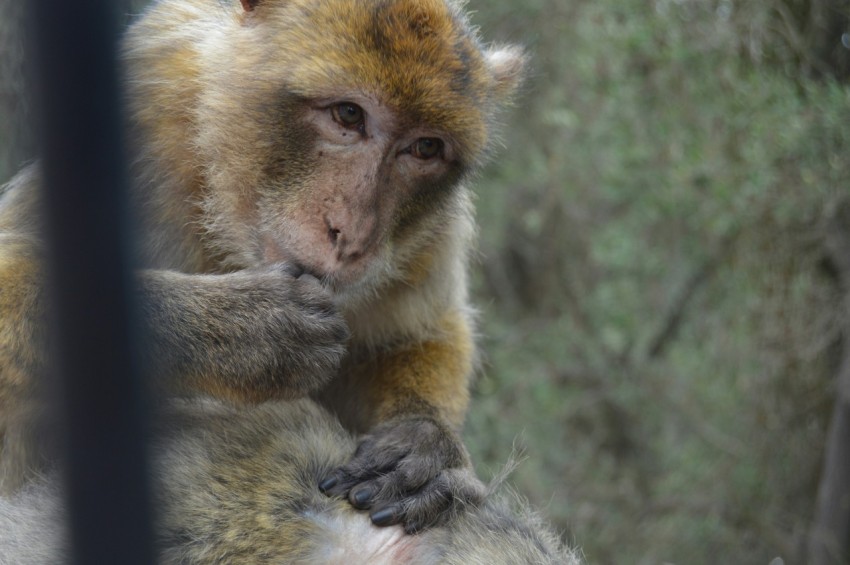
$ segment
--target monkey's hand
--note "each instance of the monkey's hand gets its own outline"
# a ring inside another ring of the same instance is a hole
[[[466,505],[480,503],[486,488],[475,475],[467,452],[460,439],[450,426],[434,418],[423,416],[412,417],[408,416],[381,423],[361,441],[352,460],[321,482],[318,488],[330,496],[346,496],[356,508],[370,511],[371,521],[378,526],[388,526],[401,523],[407,533],[413,533],[447,521]]]
[[[345,351],[349,333],[345,322],[334,306],[329,292],[312,276],[295,274],[285,265],[275,265],[261,270],[250,270],[218,275],[196,275],[165,271],[145,271],[141,277],[142,303],[150,336],[149,356],[156,369],[176,380],[177,388],[199,390],[221,397],[250,402],[302,396],[316,389],[335,375]]]

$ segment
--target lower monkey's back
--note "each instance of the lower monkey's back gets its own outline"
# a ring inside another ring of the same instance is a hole
[[[366,516],[356,513],[346,501],[331,499],[319,492],[317,485],[321,478],[349,458],[355,447],[354,441],[330,415],[310,400],[235,408],[210,400],[175,403],[162,418],[162,441],[156,448],[161,496],[164,563],[217,563],[228,562],[273,563],[332,563],[332,553],[326,552],[338,535],[346,536],[348,521],[361,522],[379,533]],[[350,563],[352,554],[347,554],[344,562]]]
[[[264,404],[254,407],[233,407],[211,400],[174,401],[158,418],[158,435],[154,447],[160,556],[162,564],[375,564],[406,563],[421,564],[580,563],[537,518],[497,497],[488,498],[480,508],[471,508],[445,526],[406,536],[400,526],[379,528],[371,524],[368,514],[355,511],[347,501],[327,497],[317,489],[321,477],[351,456],[356,442],[329,413],[310,400]],[[0,563],[26,564],[60,563],[63,550],[60,529],[61,512],[55,477],[49,477],[12,497],[0,500]]]

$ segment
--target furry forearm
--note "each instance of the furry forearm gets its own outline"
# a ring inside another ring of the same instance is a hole
[[[145,271],[140,276],[141,301],[150,342],[146,350],[152,364],[175,381],[176,388],[200,390],[221,397],[244,401],[259,401],[274,398],[293,398],[315,389],[334,374],[344,353],[347,329],[318,282],[305,277],[295,278],[278,266],[260,271],[245,271],[220,275],[192,275],[168,271]]]

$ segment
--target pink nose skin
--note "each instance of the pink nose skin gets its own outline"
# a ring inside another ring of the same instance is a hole
[[[376,239],[377,231],[377,225],[376,218],[371,215],[355,219],[350,214],[344,213],[335,218],[326,217],[326,222],[328,237],[332,247],[336,253],[336,260],[342,263],[352,263],[357,261],[365,255]]]

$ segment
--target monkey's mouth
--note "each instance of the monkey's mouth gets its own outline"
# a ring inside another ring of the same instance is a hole
[[[324,289],[333,294],[342,294],[353,290],[360,286],[374,269],[375,262],[373,254],[369,253],[360,255],[356,260],[342,261],[335,254],[316,249],[308,243],[303,243],[299,240],[294,241],[280,240],[267,234],[261,240],[261,245],[258,259],[261,263],[268,264],[279,263],[285,273],[295,279],[306,277],[316,280]],[[301,249],[301,253],[292,251],[293,248]]]
[[[349,287],[356,283],[356,281],[347,281],[337,273],[329,273],[296,261],[288,261],[284,263],[283,270],[294,278],[299,279],[306,277],[314,280],[329,292],[336,294],[344,291]]]
[[[374,262],[365,257],[352,263],[347,264],[325,257],[317,259],[311,258],[309,253],[305,255],[289,252],[286,246],[280,244],[270,237],[266,237],[263,243],[260,262],[268,264],[280,263],[284,272],[295,279],[306,277],[313,279],[329,292],[336,295],[349,292],[360,286],[368,277]]]

